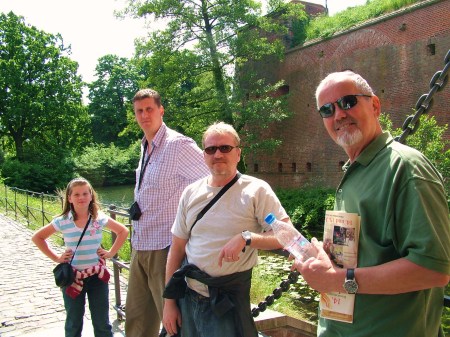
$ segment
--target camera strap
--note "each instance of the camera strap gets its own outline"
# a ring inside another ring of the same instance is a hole
[[[147,152],[148,144],[148,140],[146,140],[145,143],[143,152],[142,157],[141,164],[141,168],[138,186],[138,191],[139,191],[145,171],[147,167],[151,156],[155,147],[153,144],[152,149],[145,162],[145,164],[144,165],[144,160]]]

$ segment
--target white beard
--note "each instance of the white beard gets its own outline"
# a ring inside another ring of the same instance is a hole
[[[362,130],[357,129],[350,133],[344,133],[336,137],[336,143],[340,146],[345,148],[346,147],[352,146],[363,140],[363,135],[361,131]]]

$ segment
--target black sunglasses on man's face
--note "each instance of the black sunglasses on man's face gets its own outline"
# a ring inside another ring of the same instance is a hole
[[[363,94],[355,94],[353,95],[347,95],[340,98],[337,101],[324,104],[318,110],[322,118],[327,118],[333,116],[335,112],[335,107],[334,103],[338,105],[340,109],[345,110],[347,110],[353,107],[358,103],[357,96],[369,97],[373,97],[372,96]]]
[[[219,146],[214,146],[206,147],[204,150],[206,154],[211,155],[215,154],[218,149],[221,153],[227,153],[231,152],[232,149],[237,148],[237,146],[226,145],[223,145]]]

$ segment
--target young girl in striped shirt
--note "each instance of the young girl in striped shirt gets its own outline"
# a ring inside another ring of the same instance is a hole
[[[110,275],[105,265],[105,259],[112,258],[116,254],[127,238],[129,231],[124,225],[114,220],[99,210],[99,206],[96,193],[89,182],[82,178],[76,178],[69,182],[65,191],[63,212],[49,223],[34,234],[32,240],[43,253],[56,263],[70,262],[74,253],[74,257],[71,264],[75,272],[75,280],[72,284],[62,288],[64,303],[66,311],[65,337],[81,337],[85,308],[86,294],[89,301],[89,305],[95,337],[113,337],[112,329],[109,319],[109,294],[108,283]],[[48,245],[46,239],[56,232],[61,232],[67,249],[60,255],[51,249]],[[102,231],[106,227],[115,233],[117,237],[110,250],[106,250],[101,247]],[[77,245],[85,226],[88,226],[77,249]]]

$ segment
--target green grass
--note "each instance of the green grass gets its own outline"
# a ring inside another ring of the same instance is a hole
[[[251,303],[257,304],[273,293],[274,289],[279,288],[281,282],[288,279],[292,262],[283,257],[270,252],[260,251],[259,256],[260,263],[253,269],[251,295],[250,293]],[[291,286],[287,292],[283,292],[282,296],[278,299],[268,308],[298,319],[304,320],[315,323],[318,318],[318,308],[319,294],[308,286],[300,275],[298,282]]]
[[[0,184],[0,209],[6,215],[21,222],[25,222],[30,229],[34,230],[40,228],[45,225],[56,215],[60,213],[62,208],[61,199],[56,196],[37,193],[16,189],[7,188],[2,184]]]
[[[306,28],[306,39],[311,40],[317,38],[323,38],[331,36],[337,32],[346,30],[370,19],[378,17],[387,13],[391,12],[420,1],[421,0],[371,0],[365,5],[351,7],[332,16],[320,16],[310,21]]]

